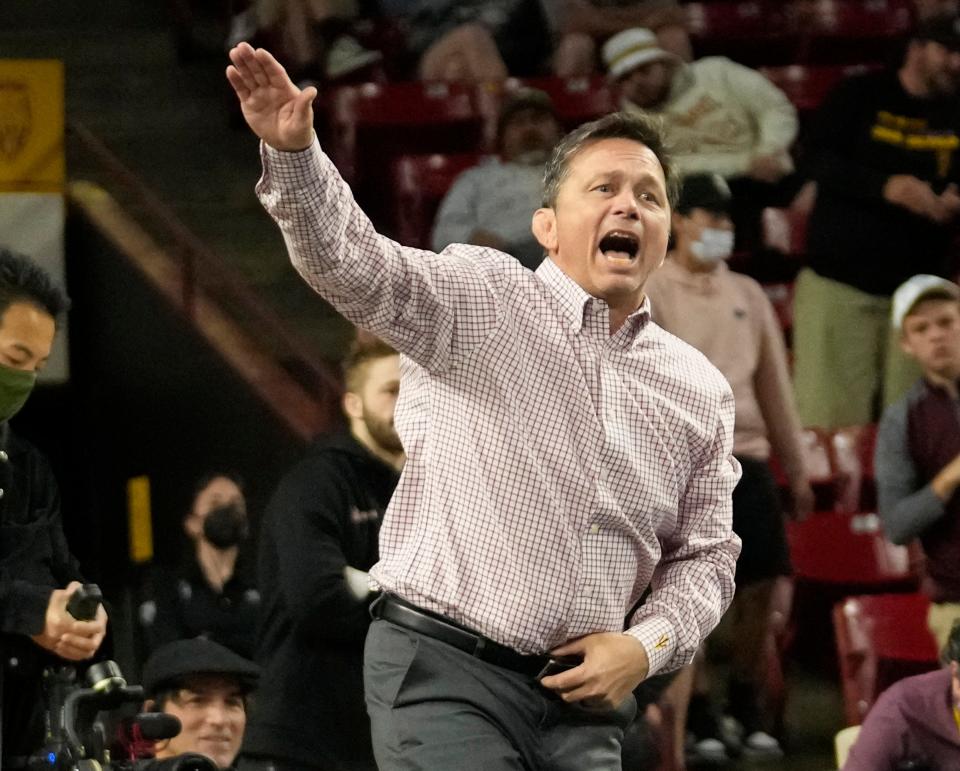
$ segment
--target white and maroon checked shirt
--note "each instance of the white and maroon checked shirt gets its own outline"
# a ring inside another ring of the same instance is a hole
[[[611,337],[606,303],[590,296],[548,259],[534,274],[511,257],[487,248],[452,244],[440,255],[401,246],[375,232],[330,161],[315,144],[299,154],[262,148],[264,171],[257,190],[262,203],[281,228],[293,263],[306,280],[352,322],[381,336],[403,353],[396,424],[408,458],[380,532],[380,561],[370,573],[383,589],[451,618],[523,653],[543,652],[574,637],[600,631],[623,631],[625,615],[651,582],[653,592],[631,620],[628,631],[646,647],[652,672],[686,664],[731,601],[739,539],[731,532],[731,495],[740,471],[731,453],[735,407],[729,385],[705,357],[652,323],[647,302]]]

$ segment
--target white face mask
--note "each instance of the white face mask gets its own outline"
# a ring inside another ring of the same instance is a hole
[[[700,239],[691,243],[690,248],[692,254],[698,261],[704,264],[715,264],[730,257],[733,251],[734,241],[734,232],[729,230],[705,227],[701,231]]]

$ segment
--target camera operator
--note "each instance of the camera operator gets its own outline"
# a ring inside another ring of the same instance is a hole
[[[176,737],[157,742],[155,746],[156,759],[163,760],[187,753],[197,753],[208,757],[222,769],[231,767],[242,743],[246,722],[247,695],[255,688],[259,675],[259,667],[214,641],[199,637],[194,639],[174,641],[159,647],[150,657],[144,667],[143,684],[147,698],[145,710],[165,713],[177,717],[183,726]]]
[[[844,771],[876,771],[883,769],[922,771],[952,771],[957,768],[960,755],[960,619],[952,627],[942,657],[946,666],[940,670],[900,680],[882,693],[871,709],[844,766]]]
[[[57,488],[50,468],[40,452],[10,431],[8,421],[25,403],[51,351],[58,317],[69,307],[68,298],[45,271],[25,257],[0,246],[0,624],[2,739],[2,765],[14,767],[17,759],[28,755],[43,740],[41,675],[44,667],[54,661],[83,661],[92,658],[103,642],[108,617],[100,605],[92,621],[77,621],[67,611],[67,602],[82,580],[77,561],[70,552],[62,529]]]

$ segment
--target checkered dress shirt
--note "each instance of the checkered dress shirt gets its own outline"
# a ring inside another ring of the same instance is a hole
[[[653,591],[625,625],[647,650],[651,672],[685,665],[731,601],[739,539],[731,532],[731,493],[740,474],[732,449],[734,406],[730,386],[703,355],[652,323],[647,301],[611,336],[607,304],[587,294],[548,258],[534,274],[508,256],[488,248],[453,244],[440,254],[403,247],[376,232],[317,142],[302,153],[285,153],[262,147],[264,172],[256,190],[264,206],[280,226],[295,267],[314,288],[354,323],[379,335],[403,353],[396,425],[407,453],[407,464],[380,531],[380,561],[370,573],[379,586],[431,611],[441,613],[523,653],[544,652],[569,639],[595,632],[624,631],[625,617],[649,585]]]

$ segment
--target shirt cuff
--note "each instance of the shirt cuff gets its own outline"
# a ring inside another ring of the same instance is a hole
[[[310,147],[300,151],[284,151],[275,149],[261,140],[260,151],[265,177],[268,173],[271,179],[285,187],[302,187],[314,184],[321,173],[324,159],[317,137],[315,135]]]
[[[649,664],[648,677],[656,674],[664,668],[673,657],[677,648],[676,634],[673,626],[669,620],[662,616],[654,616],[645,619],[625,632],[639,641],[645,648]]]

